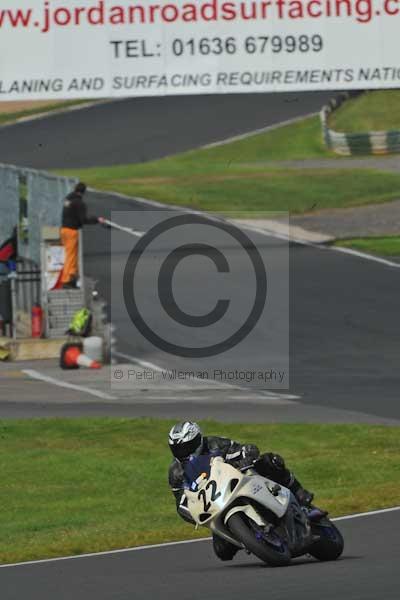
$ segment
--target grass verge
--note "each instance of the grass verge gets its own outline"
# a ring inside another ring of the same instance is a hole
[[[400,129],[400,91],[396,90],[387,90],[383,91],[372,91],[346,101],[341,107],[330,116],[329,121],[329,126],[334,130],[339,131],[356,133],[372,131]]]
[[[246,211],[255,215],[268,211],[289,211],[293,213],[302,213],[316,209],[337,208],[389,201],[399,197],[400,174],[362,169],[282,169],[272,163],[261,164],[265,157],[256,135],[246,140],[249,152],[239,152],[235,143],[216,148],[193,151],[147,163],[66,171],[60,173],[75,175],[96,189],[142,197],[191,208],[226,213],[234,211]]]
[[[400,256],[400,236],[387,236],[385,237],[376,237],[356,238],[343,240],[339,240],[334,244],[337,246],[351,248],[383,256]]]
[[[166,440],[171,421],[143,419],[49,419],[47,420],[0,421],[0,502],[2,507],[0,521],[0,559],[3,563],[110,549],[207,535],[207,530],[196,532],[176,516],[173,498],[167,486],[167,470],[170,460]],[[400,503],[400,429],[393,427],[353,425],[230,425],[210,421],[202,424],[206,432],[258,444],[261,449],[272,449],[283,454],[304,485],[316,492],[318,501],[334,515],[392,506]]]
[[[4,113],[0,113],[0,125],[16,121],[18,119],[22,118],[60,110],[70,107],[88,103],[91,100],[74,100],[56,103],[43,106],[37,107],[30,109],[21,110],[13,112]]]

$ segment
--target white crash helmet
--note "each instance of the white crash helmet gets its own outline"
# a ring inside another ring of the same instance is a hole
[[[197,423],[189,421],[184,421],[172,427],[169,433],[169,446],[174,457],[180,461],[187,459],[191,455],[195,454],[196,455],[200,454],[203,446],[203,436],[200,428]]]

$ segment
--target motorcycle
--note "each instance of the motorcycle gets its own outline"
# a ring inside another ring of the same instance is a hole
[[[335,560],[342,554],[344,545],[343,537],[337,528],[327,517],[327,513],[314,507],[308,509],[301,507],[296,498],[290,490],[265,477],[261,476],[255,471],[254,464],[247,466],[240,470],[227,463],[220,456],[203,455],[191,456],[185,465],[186,488],[185,493],[187,507],[197,528],[201,526],[207,527],[216,535],[255,556],[271,566],[284,566],[289,564],[293,558],[308,554],[321,561]]]

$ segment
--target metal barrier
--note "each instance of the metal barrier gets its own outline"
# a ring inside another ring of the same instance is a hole
[[[12,316],[11,287],[11,283],[8,277],[2,275],[0,278],[0,337],[1,337],[7,334],[7,327],[11,328]]]
[[[31,311],[34,304],[41,302],[41,271],[34,262],[26,259],[21,259],[17,261],[16,282],[16,308],[20,311],[31,314]]]
[[[0,297],[4,300],[3,305],[8,308],[11,304],[11,319],[9,314],[7,320],[11,322],[12,337],[29,337],[31,333],[31,313],[34,303],[46,305],[43,295],[43,287],[41,283],[41,249],[43,228],[53,227],[57,229],[61,226],[62,207],[65,197],[77,183],[76,179],[61,177],[46,172],[10,165],[0,164],[0,242],[10,237],[13,229],[17,225],[18,237],[18,257],[16,271],[10,273],[2,287]]]
[[[2,275],[0,283],[0,311],[3,323],[8,326],[10,337],[16,338],[25,337],[30,337],[31,333],[31,319],[32,307],[37,303],[41,304],[41,273],[36,264],[25,259],[19,259],[16,264],[16,271],[10,271],[8,275]]]
[[[40,265],[41,243],[41,231],[44,226],[60,227],[63,202],[68,193],[72,190],[78,179],[57,176],[46,172],[10,165],[0,164],[0,240],[5,239],[10,236],[14,226],[18,225],[18,238],[19,256]]]
[[[17,225],[19,221],[19,214],[20,210],[19,205],[19,181],[18,170],[16,167],[4,165],[0,165],[0,241],[7,239],[11,234],[15,225]]]

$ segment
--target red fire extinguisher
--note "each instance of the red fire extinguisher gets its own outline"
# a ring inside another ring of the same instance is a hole
[[[32,338],[39,338],[42,336],[43,324],[43,311],[40,305],[37,303],[33,305],[31,315],[31,320]]]

